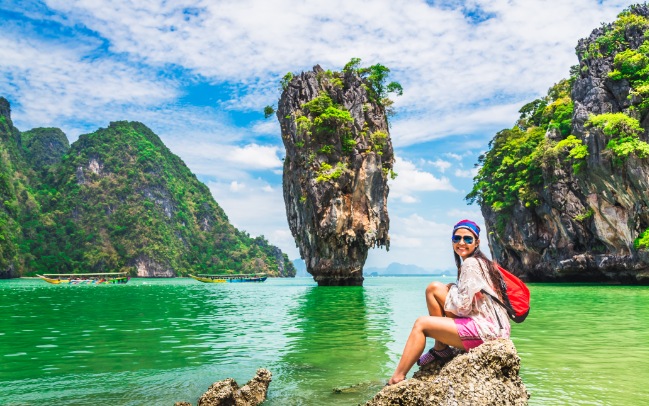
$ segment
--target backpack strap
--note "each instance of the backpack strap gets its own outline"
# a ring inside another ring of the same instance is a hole
[[[516,319],[516,314],[510,302],[508,297],[506,297],[504,302],[497,297],[491,294],[484,289],[481,289],[481,293],[485,294],[493,299],[497,303],[504,308],[508,315],[512,319]],[[478,259],[479,266],[486,280],[490,279],[492,278],[487,279],[487,275],[482,267],[482,262]],[[505,283],[501,275],[501,277],[501,283]],[[498,319],[499,325],[501,320]],[[498,317],[497,313],[496,315],[497,319]],[[502,324],[501,327],[502,329]]]
[[[513,320],[516,316],[515,312],[511,306],[504,303],[500,299],[493,295],[489,293],[484,289],[482,289],[481,292],[492,298],[495,302],[505,309],[508,315]]]

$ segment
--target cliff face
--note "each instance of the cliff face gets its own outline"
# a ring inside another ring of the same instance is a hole
[[[392,174],[393,154],[385,108],[369,89],[369,85],[355,70],[349,69],[339,73],[333,73],[316,66],[313,70],[294,77],[286,85],[279,101],[277,114],[281,127],[282,137],[286,150],[283,178],[283,190],[289,226],[309,272],[320,285],[362,285],[362,269],[370,247],[385,246],[389,248],[387,198],[388,193],[387,178]]]
[[[649,8],[637,5],[622,13],[616,22],[596,29],[588,38],[580,40],[576,49],[580,65],[573,68],[573,77],[565,85],[570,84],[569,96],[557,93],[560,86],[555,86],[534,112],[524,106],[519,124],[529,141],[537,123],[546,133],[532,149],[525,169],[536,174],[522,180],[516,202],[508,206],[488,199],[488,193],[495,192],[477,182],[479,197],[494,257],[506,267],[533,280],[618,281],[628,283],[649,283],[649,254],[644,237],[649,226],[649,93],[646,89],[649,67],[649,43],[644,34],[649,27]],[[492,143],[492,149],[482,163],[492,163],[505,135],[501,131]],[[559,108],[571,109],[570,121],[561,121]],[[497,178],[482,171],[479,181]],[[536,113],[547,118],[545,127],[543,119],[530,119]],[[508,130],[508,136],[521,129]]]
[[[59,260],[51,264],[52,268],[59,271],[81,268],[91,271],[124,270],[140,277],[170,277],[198,273],[213,273],[231,270],[237,273],[266,273],[272,276],[289,276],[285,262],[289,260],[280,254],[261,237],[254,239],[233,227],[224,212],[212,197],[209,189],[192,174],[181,159],[169,151],[156,134],[139,122],[114,122],[107,128],[80,136],[63,159],[51,185],[58,191],[50,197],[56,217],[49,232],[58,233],[65,224],[67,241],[59,240],[60,248],[67,252],[69,260]]]
[[[263,237],[253,238],[232,226],[206,186],[197,180],[181,159],[169,151],[156,134],[139,122],[116,122],[91,134],[82,135],[71,147],[64,133],[57,128],[39,128],[21,133],[12,125],[9,102],[0,97],[0,203],[0,278],[43,273],[103,272],[126,271],[136,277],[168,277],[199,273],[214,273],[228,270],[238,273],[266,273],[270,276],[295,276],[295,269],[287,256]]]
[[[29,179],[28,167],[21,152],[20,133],[13,125],[10,113],[10,105],[6,98],[0,98],[0,237],[0,278],[9,278],[18,276],[25,268],[25,258],[23,254],[24,238],[23,233],[22,220],[32,216],[34,212],[38,213],[38,205],[35,203]]]

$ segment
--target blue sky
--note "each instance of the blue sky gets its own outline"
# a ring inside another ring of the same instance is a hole
[[[573,48],[602,22],[611,22],[629,2],[588,0],[454,1],[332,0],[327,2],[275,0],[200,1],[192,0],[92,0],[0,1],[0,95],[11,101],[14,124],[23,131],[36,127],[60,127],[71,141],[119,119],[144,122],[206,183],[235,226],[254,235],[263,235],[294,259],[300,257],[286,221],[281,185],[283,148],[277,120],[263,118],[263,107],[277,101],[279,81],[285,73],[309,70],[317,63],[326,69],[339,70],[353,57],[360,57],[365,65],[381,63],[391,68],[391,79],[402,83],[404,95],[395,99],[396,116],[392,118],[391,131],[398,176],[390,185],[389,201],[391,250],[371,250],[365,266],[384,267],[393,262],[416,265],[434,271],[454,268],[449,236],[452,225],[465,217],[484,224],[478,206],[468,206],[463,198],[471,188],[477,159],[497,130],[513,126],[522,105],[545,94],[548,88],[568,75],[570,66],[578,63]]]

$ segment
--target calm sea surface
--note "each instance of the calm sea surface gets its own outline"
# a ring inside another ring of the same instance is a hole
[[[311,279],[270,279],[262,284],[204,284],[188,279],[153,280],[133,278],[128,284],[111,286],[55,286],[39,280],[0,280],[0,405],[169,405],[182,400],[193,402],[215,381],[232,377],[242,386],[254,375],[257,368],[265,367],[274,374],[265,405],[355,405],[371,398],[391,376],[415,317],[425,314],[424,289],[430,278],[417,277],[367,278],[364,287],[317,287]],[[533,309],[525,323],[513,326],[513,338],[522,360],[522,377],[531,395],[531,405],[649,405],[649,288],[645,287],[532,284]]]

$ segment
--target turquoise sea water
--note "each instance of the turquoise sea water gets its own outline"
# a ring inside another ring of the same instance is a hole
[[[311,279],[270,279],[262,284],[204,284],[188,279],[132,279],[127,285],[83,286],[56,286],[34,279],[0,280],[0,405],[171,405],[178,400],[194,402],[214,382],[231,376],[242,386],[253,376],[257,368],[264,367],[274,373],[266,405],[355,405],[371,398],[391,375],[415,318],[426,313],[423,291],[430,278],[422,277],[367,278],[363,287],[317,287]],[[527,321],[513,327],[513,338],[522,360],[522,377],[532,396],[531,405],[649,405],[649,291],[648,287],[532,284],[533,308]]]

